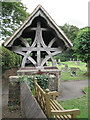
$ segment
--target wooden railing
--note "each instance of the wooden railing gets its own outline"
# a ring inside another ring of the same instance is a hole
[[[37,78],[36,77],[34,81],[35,83],[35,97],[42,109],[48,118],[52,118],[52,116],[55,118],[59,119],[59,118],[67,120],[66,119],[68,120],[74,118],[75,118],[77,117],[75,116],[80,114],[80,110],[79,109],[65,110],[64,109],[55,99],[56,96],[58,96],[58,92],[57,91],[51,92],[50,93],[49,89],[46,89],[46,91],[42,91],[44,90],[39,86],[37,82]],[[51,98],[52,95],[52,100]]]
[[[42,88],[38,85],[37,80],[37,79],[36,77],[34,81],[35,85],[35,97],[42,109],[47,116],[50,117],[51,115],[50,101],[50,96],[52,96],[53,101],[58,94],[58,92],[57,91],[51,92],[49,92],[49,89],[46,89],[45,93]]]

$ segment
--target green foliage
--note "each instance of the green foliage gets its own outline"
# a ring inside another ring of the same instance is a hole
[[[64,24],[64,26],[60,26],[60,27],[64,32],[66,35],[71,41],[73,43],[75,38],[76,38],[77,35],[79,31],[79,28],[75,26],[67,24]]]
[[[0,46],[1,51],[0,49],[0,56],[2,59],[1,63],[0,64],[2,67],[2,71],[3,71],[11,67],[16,67],[20,66],[21,60],[22,60],[21,56],[18,55],[13,53],[13,52],[9,50],[4,47],[1,48]]]
[[[34,79],[37,78],[37,82],[44,91],[47,87],[48,89],[49,81],[49,75],[45,74],[41,74],[43,75],[35,75],[31,76],[33,75],[26,76],[28,75],[24,76],[22,76],[18,77],[22,80],[20,81],[27,81],[27,82],[31,89],[32,91],[34,88]]]
[[[79,31],[79,28],[75,26],[67,24],[64,24],[64,26],[60,26],[60,27],[64,32],[69,39],[70,39],[72,43],[74,43],[74,39],[75,39]],[[74,55],[74,51],[73,48],[70,48],[68,49],[65,51],[64,51],[56,56],[54,57],[57,59],[59,59],[63,62],[68,61],[71,59],[69,58],[77,60],[76,59],[78,58]]]
[[[88,26],[87,28],[81,29],[76,38],[74,41],[74,49],[76,53],[76,56],[83,61],[88,62],[86,61],[90,60],[90,29]]]
[[[12,35],[11,34],[22,24],[23,21],[24,23],[25,19],[30,15],[26,12],[27,8],[22,4],[24,3],[19,2],[15,2],[11,1],[13,2],[2,2],[2,22],[1,26],[2,30],[1,35],[2,33],[2,39],[4,40],[8,39],[6,38]]]
[[[59,54],[54,57],[57,61],[59,58],[62,62],[69,61],[70,61],[70,59],[74,60],[72,59],[77,60],[77,57],[72,54],[74,54],[74,50],[72,49],[67,49],[67,50],[62,52],[62,53]]]

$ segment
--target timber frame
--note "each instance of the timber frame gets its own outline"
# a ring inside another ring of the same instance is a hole
[[[20,27],[4,44],[4,46],[18,54],[22,55],[23,57],[21,68],[24,68],[28,62],[28,64],[32,63],[34,67],[41,68],[45,66],[47,61],[48,61],[50,58],[52,62],[52,66],[55,67],[55,61],[53,57],[55,55],[62,52],[62,51],[68,49],[66,48],[71,47],[73,46],[69,39],[67,38],[63,32],[57,25],[54,21],[46,11],[41,5],[38,5],[36,8],[23,24]]]

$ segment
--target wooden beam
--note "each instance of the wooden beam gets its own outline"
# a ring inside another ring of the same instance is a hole
[[[23,58],[21,67],[25,67],[26,59],[30,60],[34,65],[35,67],[36,65],[37,64],[35,60],[30,56],[29,55],[31,51],[30,51],[26,53],[19,51],[14,51],[14,52],[23,56],[25,57]]]
[[[30,27],[25,30],[26,34],[27,32],[36,31],[37,29],[37,27],[34,27],[30,28]],[[41,28],[41,31],[50,31],[50,29],[46,28]]]
[[[42,66],[46,63],[49,58],[50,60],[50,56],[49,55],[42,61],[41,66]],[[55,51],[57,52],[53,52],[52,55],[53,56],[62,52],[63,51]]]
[[[25,67],[26,59],[28,58],[31,51],[28,51],[24,56],[24,58],[23,58],[21,67]]]
[[[37,50],[38,48],[37,55],[37,65],[40,66],[41,62],[41,51],[40,53],[41,49],[40,51],[41,44],[40,46],[41,38],[41,33],[40,35],[41,31],[41,24],[39,20],[37,23],[37,26],[36,34],[37,44]]]
[[[25,40],[23,39],[25,38],[21,37],[19,38],[26,47],[30,47],[29,43]]]
[[[41,28],[42,31],[52,31],[48,28]]]
[[[54,59],[51,52],[50,51],[46,51],[47,53],[50,57],[53,63],[54,63]]]
[[[17,46],[13,46],[12,49],[13,51],[17,50],[15,51],[61,51],[61,48],[53,48],[43,47],[45,48],[39,47],[24,47],[18,48]]]
[[[73,115],[71,114],[79,115],[80,114],[80,110],[78,109],[73,109],[69,110],[51,110],[51,113],[55,115]]]
[[[51,47],[56,40],[56,37],[54,38],[49,42],[48,47]]]

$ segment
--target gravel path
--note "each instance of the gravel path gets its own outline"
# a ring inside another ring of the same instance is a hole
[[[73,81],[61,82],[61,92],[59,97],[57,97],[58,102],[59,101],[61,101],[70,100],[68,99],[76,98],[80,97],[84,95],[83,91],[82,93],[84,87],[88,86],[88,80],[81,80],[79,81]]]

